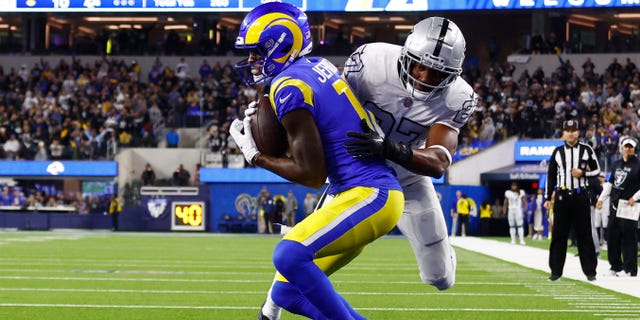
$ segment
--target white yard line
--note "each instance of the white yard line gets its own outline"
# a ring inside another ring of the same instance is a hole
[[[468,250],[480,253],[537,270],[549,272],[548,261],[548,250],[541,249],[528,246],[514,245],[509,243],[475,237],[456,237],[451,239],[451,243],[455,246]],[[579,258],[571,254],[567,254],[563,277],[570,279],[586,282],[596,286],[622,293],[638,298],[640,298],[640,277],[627,277],[623,278],[619,277],[608,276],[609,264],[606,260],[599,259],[597,269],[597,280],[592,282],[587,281],[586,277],[582,272],[580,265]],[[546,280],[546,278],[540,278],[541,282]],[[554,284],[557,282],[550,282]]]
[[[64,277],[42,276],[0,276],[0,280],[4,279],[9,280],[43,280],[66,281],[109,281],[114,282],[121,281],[128,282],[126,281],[159,282],[202,282],[213,283],[217,282],[234,283],[272,282],[272,280],[262,279],[216,279],[174,278],[170,279],[164,278],[138,278],[110,277]],[[369,280],[365,281],[353,280],[333,280],[334,283],[347,283],[370,284],[385,284],[408,285],[424,286],[423,282],[415,281],[373,281]],[[526,286],[536,284],[532,282],[458,282],[458,284],[477,285],[512,286]],[[565,286],[571,286],[571,284],[565,284]]]
[[[178,306],[156,305],[109,305],[87,304],[56,304],[0,303],[0,307],[42,307],[49,308],[53,307],[58,308],[87,308],[132,309],[205,309],[228,310],[255,310],[256,306]],[[367,311],[410,311],[433,312],[453,311],[476,312],[509,312],[552,313],[591,313],[604,311],[602,310],[552,309],[523,309],[501,308],[368,308],[357,308],[358,310]],[[640,312],[640,307],[630,312]],[[615,315],[614,311],[607,314]],[[625,314],[631,314],[627,309]]]
[[[14,288],[8,287],[0,287],[0,291],[11,292],[11,291],[22,292],[29,292],[33,291],[42,292],[56,292],[79,293],[121,293],[144,294],[255,294],[264,295],[264,291],[232,291],[210,290],[165,290],[111,289],[86,289],[80,288],[76,289],[66,288],[49,288],[33,287],[35,288],[23,287]],[[473,293],[455,292],[359,292],[341,291],[341,294],[346,295],[371,296],[479,296],[484,297],[488,296],[511,297],[559,297],[581,299],[589,298],[589,295],[585,294],[578,295],[574,294],[558,295],[554,294],[508,293],[479,292]],[[592,304],[597,306],[597,303]],[[615,297],[610,297],[616,299]]]

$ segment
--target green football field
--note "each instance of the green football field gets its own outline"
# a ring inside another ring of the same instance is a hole
[[[254,319],[273,277],[270,255],[279,238],[275,236],[168,233],[52,232],[0,232],[0,319],[54,320],[197,319]],[[599,288],[588,283],[566,279],[553,283],[545,281],[548,274],[457,248],[458,260],[457,284],[452,289],[442,292],[420,282],[417,267],[408,243],[402,237],[386,237],[371,244],[359,258],[331,277],[335,287],[364,315],[371,319],[519,319],[640,319],[640,299]],[[282,320],[303,319],[284,312]]]

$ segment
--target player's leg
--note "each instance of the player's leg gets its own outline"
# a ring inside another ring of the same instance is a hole
[[[536,240],[541,240],[542,217],[542,213],[540,209],[538,209],[534,211],[533,218],[533,224],[534,232],[533,239]]]
[[[524,229],[523,225],[524,223],[524,219],[522,210],[518,210],[520,211],[516,211],[515,217],[516,221],[517,230],[521,246],[525,244],[524,235]]]
[[[602,240],[601,244],[606,245],[608,240],[607,232],[607,228],[609,220],[609,211],[608,207],[603,207],[608,209],[602,210],[601,215],[602,222],[601,226],[602,236]]]
[[[593,221],[596,232],[598,239],[598,246],[602,245],[603,241],[602,224],[602,211],[604,210],[596,209],[595,212],[594,220]]]
[[[314,258],[339,254],[362,247],[390,231],[397,222],[401,214],[404,203],[404,195],[399,191],[360,187],[356,187],[341,193],[329,204],[294,227],[275,248],[273,258],[276,269],[310,301],[326,317],[333,319],[353,319],[352,314],[342,298],[338,296],[327,276],[314,262]],[[272,296],[278,304],[279,300]]]
[[[267,295],[258,315],[258,320],[279,320],[281,316],[281,307],[276,304],[272,297],[274,289],[278,282],[275,278],[267,293]],[[278,273],[276,271],[276,278],[278,277]]]
[[[454,215],[452,218],[452,224],[450,237],[453,238],[456,236],[458,223],[458,214],[456,213],[454,213]]]
[[[596,225],[595,223],[596,217],[595,207],[594,206],[590,206],[590,211],[591,229],[591,233],[592,239],[595,249],[596,254],[598,257],[600,253],[599,238]]]
[[[402,216],[397,226],[410,243],[416,258],[419,267],[421,280],[426,283],[430,284],[441,290],[449,289],[455,283],[456,267],[456,254],[449,241],[446,223],[435,189],[429,178],[425,178],[403,188],[405,195],[405,208]]]
[[[302,315],[311,319],[326,319],[321,311],[312,304],[296,287],[291,284],[281,275],[277,274],[274,282],[270,290],[268,300],[271,300],[271,304],[277,308],[277,313],[272,310],[263,311],[263,314],[270,320],[278,320],[280,317],[280,307],[286,308],[289,312]],[[343,267],[361,253],[364,248],[362,247],[340,254],[314,259],[314,263],[328,276]],[[360,319],[361,316],[356,313],[346,301],[340,296],[345,306],[356,319]]]
[[[272,320],[279,320],[281,315],[281,307],[279,306],[273,301],[272,296],[273,287],[277,284],[279,278],[281,278],[280,282],[282,282],[284,278],[276,272],[276,275],[272,284],[267,294],[265,301],[262,306],[258,318],[259,320],[263,319]],[[326,186],[314,209],[315,213],[318,209],[330,203],[335,197],[327,193],[329,188]],[[336,261],[332,261],[331,257],[327,257],[314,260],[325,273],[335,263],[340,259],[334,258]],[[281,290],[285,290],[287,286],[281,286]],[[288,295],[291,293],[283,292],[282,295]],[[325,261],[319,264],[318,264],[318,260]],[[287,232],[292,229],[288,228]]]
[[[508,209],[508,213],[507,216],[508,220],[511,243],[514,244],[516,243],[516,214],[514,210],[512,209]]]

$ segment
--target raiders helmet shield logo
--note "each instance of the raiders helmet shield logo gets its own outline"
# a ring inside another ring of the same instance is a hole
[[[154,199],[149,199],[147,203],[147,208],[150,216],[157,219],[158,218],[163,215],[164,212],[167,207],[167,199],[163,199],[158,198]]]
[[[615,171],[614,180],[614,185],[617,187],[621,186],[624,182],[625,181],[628,174],[626,171],[622,170],[617,170]]]

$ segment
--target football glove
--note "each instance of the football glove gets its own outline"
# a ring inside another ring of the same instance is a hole
[[[246,116],[243,120],[237,119],[234,120],[231,125],[229,131],[232,137],[233,138],[245,157],[245,158],[250,164],[254,164],[255,159],[260,155],[260,151],[258,150],[251,132],[251,118]]]
[[[257,101],[251,101],[247,106],[247,107],[244,112],[245,117],[248,117],[256,113],[257,111]]]
[[[355,158],[377,157],[380,158],[388,159],[401,165],[409,163],[413,155],[412,149],[406,145],[400,142],[394,142],[388,139],[384,139],[376,132],[369,127],[365,119],[361,121],[362,132],[358,132],[352,131],[347,133],[347,137],[355,138],[344,143],[348,151]]]

